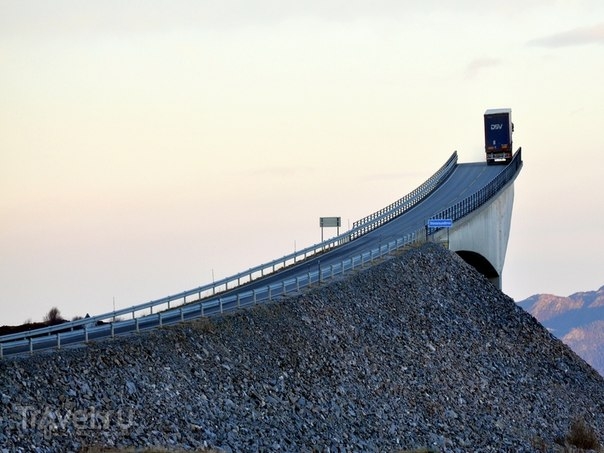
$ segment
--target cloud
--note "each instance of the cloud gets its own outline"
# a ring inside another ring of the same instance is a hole
[[[554,48],[590,44],[600,44],[604,45],[604,23],[589,27],[581,27],[540,38],[529,41],[528,45]]]
[[[479,58],[475,59],[468,64],[466,68],[466,75],[469,79],[475,76],[484,69],[493,67],[497,66],[501,64],[501,60],[487,57],[482,57],[484,58]]]
[[[516,0],[494,4],[472,0],[460,0],[448,3],[441,0],[424,0],[420,2],[408,0],[374,0],[370,2],[337,0],[307,0],[303,1],[283,0],[150,0],[146,2],[115,0],[92,1],[78,0],[0,0],[0,38],[7,36],[89,36],[140,33],[168,33],[176,31],[220,30],[247,27],[260,27],[278,25],[291,20],[317,20],[331,23],[380,22],[388,21],[398,26],[433,17],[435,13],[442,14],[507,14],[521,10],[525,15],[530,5],[546,3],[546,0]],[[521,4],[521,9],[513,3]]]
[[[308,0],[303,2],[264,0],[155,0],[147,2],[125,2],[121,0],[105,0],[101,2],[76,0],[56,0],[49,2],[45,0],[11,1],[4,3],[0,0],[0,37],[13,35],[22,36],[58,35],[63,36],[90,36],[112,34],[151,33],[161,33],[179,31],[227,29],[255,26],[272,26],[296,18],[316,18],[332,22],[347,22],[369,18],[406,17],[410,9],[405,3],[398,0],[376,0],[372,2],[346,2],[342,0]]]

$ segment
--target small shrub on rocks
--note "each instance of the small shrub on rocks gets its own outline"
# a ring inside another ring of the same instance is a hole
[[[565,439],[567,444],[583,449],[590,450],[598,450],[600,447],[597,436],[593,428],[587,423],[583,417],[579,417],[574,419],[571,423],[569,431]]]
[[[60,311],[57,307],[52,307],[49,311],[44,317],[43,320],[46,324],[51,325],[57,324],[65,321],[62,317]]]
[[[213,320],[207,317],[203,317],[198,319],[193,322],[193,325],[198,332],[203,333],[210,333],[208,334],[214,333],[215,329],[215,324],[214,326]]]

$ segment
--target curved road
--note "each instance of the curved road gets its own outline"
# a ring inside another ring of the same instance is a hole
[[[489,166],[485,163],[457,164],[451,175],[425,199],[400,216],[364,235],[321,254],[313,256],[305,260],[221,294],[219,298],[229,300],[225,303],[211,302],[205,303],[191,302],[185,306],[166,311],[160,315],[156,314],[119,322],[70,331],[59,334],[19,341],[2,345],[2,355],[6,356],[81,344],[87,341],[96,340],[157,327],[161,325],[174,323],[203,316],[209,316],[239,307],[253,304],[256,291],[267,291],[270,285],[287,281],[295,288],[297,282],[296,277],[302,282],[300,286],[306,286],[311,278],[311,272],[317,275],[319,268],[324,269],[396,239],[423,229],[429,218],[480,190],[506,168],[505,166]]]

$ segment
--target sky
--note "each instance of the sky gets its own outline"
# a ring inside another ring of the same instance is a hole
[[[457,150],[460,162],[484,162],[483,112],[488,108],[512,107],[515,148],[522,146],[524,167],[516,182],[511,231],[502,279],[504,292],[518,301],[537,293],[567,295],[604,285],[604,180],[602,173],[604,100],[604,3],[599,0],[423,1],[390,0],[364,1],[174,0],[170,1],[0,0],[0,325],[41,320],[51,307],[58,307],[65,318],[98,314],[160,298],[221,279],[321,241],[320,216],[341,216],[344,231],[357,220],[404,196],[425,181]]]

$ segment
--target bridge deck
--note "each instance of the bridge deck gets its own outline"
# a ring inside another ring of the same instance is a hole
[[[255,291],[270,289],[270,285],[275,283],[285,285],[284,281],[296,277],[308,275],[307,284],[310,284],[310,273],[316,276],[319,269],[324,270],[333,264],[337,266],[343,261],[386,244],[395,239],[399,239],[423,229],[428,219],[484,188],[507,168],[502,166],[488,166],[484,163],[471,163],[469,164],[457,164],[448,178],[428,196],[399,217],[393,219],[372,231],[351,241],[291,266],[228,291],[232,294],[250,293],[254,288],[253,302],[255,303]],[[152,328],[162,325],[161,313],[159,317],[151,315],[138,318],[134,321],[112,323],[108,326],[92,329],[90,335],[80,326],[74,331],[68,332],[61,336],[55,334],[38,338],[34,349],[33,340],[18,340],[5,350],[6,355],[24,353],[28,351],[58,348],[62,345],[66,346],[130,332],[141,328]],[[184,310],[174,309],[166,313],[164,321],[184,320]],[[193,312],[188,312],[187,319],[203,315],[203,306],[201,302]],[[240,303],[237,295],[234,300],[231,296],[230,309],[236,308]],[[214,300],[213,313],[223,312],[223,304],[217,305]],[[3,342],[0,346],[0,359],[3,355]],[[221,293],[221,298],[226,298],[227,293]]]
[[[449,178],[426,199],[401,216],[360,238],[366,241],[363,245],[364,249],[369,244],[379,244],[380,240],[384,241],[419,230],[425,226],[429,218],[471,195],[486,185],[500,173],[506,167],[502,166],[491,166],[484,163],[468,163],[466,164],[458,164]]]
[[[254,283],[265,286],[269,284],[300,273],[300,266],[304,266],[311,270],[316,270],[320,264],[321,268],[338,263],[344,259],[405,235],[410,234],[424,228],[429,218],[446,208],[466,198],[486,185],[500,173],[506,167],[502,166],[491,166],[484,163],[467,163],[465,164],[457,164],[453,172],[446,181],[423,201],[402,215],[374,230],[325,254],[309,259],[299,265],[285,269],[277,274],[268,276]]]

